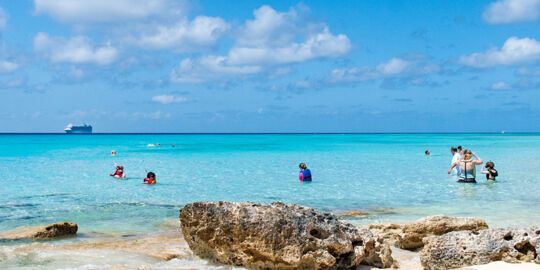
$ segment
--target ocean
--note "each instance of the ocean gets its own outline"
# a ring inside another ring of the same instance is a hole
[[[102,233],[141,234],[158,230],[163,222],[178,218],[179,210],[184,204],[197,201],[248,201],[266,203],[277,201],[300,204],[339,215],[352,210],[366,212],[367,216],[342,216],[346,220],[356,225],[386,222],[404,222],[435,214],[478,217],[486,220],[490,227],[525,226],[540,223],[540,175],[536,170],[540,165],[540,134],[104,134],[82,135],[38,134],[0,134],[0,175],[3,179],[0,191],[0,231],[12,230],[20,226],[42,225],[66,220],[78,223],[81,234]],[[458,184],[455,177],[447,174],[451,160],[450,147],[458,145],[475,152],[485,161],[492,160],[499,173],[497,180],[488,182],[477,167],[477,184]],[[313,183],[298,182],[299,162],[305,162],[313,175]],[[125,167],[127,179],[115,179],[109,176],[114,170],[114,162]],[[157,174],[157,185],[142,185],[146,169]],[[425,149],[431,151],[430,157],[424,154]],[[116,150],[118,154],[111,157],[111,150]]]

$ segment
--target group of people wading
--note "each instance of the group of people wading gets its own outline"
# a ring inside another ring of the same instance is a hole
[[[452,160],[452,164],[449,170],[448,169],[448,174],[460,176],[458,182],[469,183],[476,183],[476,166],[483,164],[483,160],[474,152],[468,149],[463,150],[461,146],[456,147],[452,146],[450,150],[453,156]],[[486,175],[486,180],[494,180],[498,175],[498,171],[494,168],[494,164],[491,160],[482,167],[481,173]]]

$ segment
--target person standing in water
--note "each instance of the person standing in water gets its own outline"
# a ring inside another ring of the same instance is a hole
[[[496,180],[497,175],[498,177],[498,171],[494,168],[494,164],[491,160],[487,162],[486,162],[485,166],[482,168],[481,172],[482,174],[486,174],[486,179],[489,180]],[[485,168],[486,170],[483,169]]]
[[[306,181],[312,181],[311,171],[308,169],[305,163],[301,163],[300,162],[299,167],[301,170],[299,174],[299,180],[303,182]]]
[[[465,155],[464,154],[464,151],[461,145],[457,147],[458,152],[460,155],[461,156]]]
[[[461,156],[458,151],[458,149],[454,146],[452,146],[450,150],[453,157],[451,163],[451,167],[448,171],[448,174],[455,175],[459,175],[460,173],[460,169],[459,165],[453,165],[456,163],[460,160]]]
[[[476,175],[476,165],[481,165],[484,161],[479,157],[475,153],[468,149],[464,150],[464,154],[462,158],[457,162],[453,164],[451,169],[456,166],[460,166],[461,173],[459,174],[459,178],[458,182],[469,183],[476,183],[475,177]],[[472,159],[473,155],[477,159],[475,160]]]

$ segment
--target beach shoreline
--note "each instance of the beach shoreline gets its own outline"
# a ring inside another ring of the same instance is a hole
[[[131,234],[119,234],[100,232],[86,232],[74,237],[47,241],[16,241],[0,247],[0,264],[5,269],[23,269],[27,266],[38,265],[43,269],[69,268],[82,269],[184,269],[189,268],[214,270],[244,269],[240,267],[235,267],[211,262],[198,258],[191,250],[183,237],[178,219],[169,219],[161,222],[154,232]],[[400,270],[419,270],[424,269],[420,262],[420,251],[407,250],[391,246],[392,256]],[[509,263],[497,261],[482,265],[468,266],[456,269],[471,270],[495,270],[506,269],[525,270],[540,269],[540,265],[532,263]],[[358,270],[381,269],[371,266],[361,265]],[[16,234],[33,227],[24,227],[10,231]],[[0,236],[6,236],[6,232],[1,232]]]

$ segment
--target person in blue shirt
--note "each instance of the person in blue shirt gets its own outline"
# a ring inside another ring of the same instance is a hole
[[[301,163],[300,162],[299,167],[301,170],[299,174],[299,180],[302,181],[312,181],[311,171],[308,169],[305,163]]]

